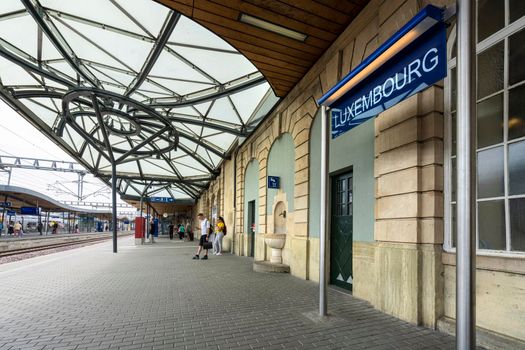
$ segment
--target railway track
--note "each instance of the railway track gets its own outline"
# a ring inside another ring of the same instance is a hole
[[[112,239],[112,236],[108,235],[109,236],[95,237],[90,237],[73,241],[50,242],[48,243],[32,247],[26,247],[6,250],[4,251],[0,251],[0,258],[9,257],[31,253],[36,253],[59,248],[64,248],[69,247],[80,246],[93,243],[105,241]],[[121,234],[119,237],[125,236]]]

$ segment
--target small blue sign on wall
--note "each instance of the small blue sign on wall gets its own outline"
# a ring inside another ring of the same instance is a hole
[[[268,188],[277,189],[281,188],[280,187],[280,177],[276,176],[268,176],[267,179],[267,184]]]

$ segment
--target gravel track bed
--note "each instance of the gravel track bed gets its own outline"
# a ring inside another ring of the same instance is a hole
[[[107,239],[95,241],[78,243],[79,244],[72,244],[67,246],[57,247],[56,248],[50,247],[51,248],[32,252],[23,253],[15,255],[3,257],[0,257],[0,265],[11,262],[18,261],[35,257],[40,256],[47,255],[63,251],[65,251],[95,244],[103,242],[112,238],[108,237]]]

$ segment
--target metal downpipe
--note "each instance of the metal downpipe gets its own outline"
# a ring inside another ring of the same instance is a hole
[[[328,178],[328,151],[329,153],[328,136],[327,106],[321,106],[321,178],[320,201],[321,206],[320,209],[320,242],[319,265],[319,316],[327,316],[327,290],[326,267],[326,255],[327,223],[327,214],[328,208],[327,204]]]

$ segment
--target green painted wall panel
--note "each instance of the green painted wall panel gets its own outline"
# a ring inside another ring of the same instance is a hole
[[[354,200],[353,215],[354,224],[353,241],[374,241],[374,208],[375,202],[374,163],[374,119],[372,119],[333,140],[330,141],[330,158],[329,167],[331,175],[345,169],[353,169],[353,196]],[[319,237],[320,219],[320,207],[319,203],[320,189],[320,144],[321,130],[319,112],[313,123],[310,141],[310,180],[309,217],[309,234],[313,237]]]
[[[268,158],[267,175],[270,176],[280,176],[280,190],[285,191],[288,204],[288,211],[293,212],[294,210],[294,177],[295,173],[294,169],[295,163],[295,154],[294,143],[292,137],[289,133],[284,133],[276,140],[275,140],[270,150]],[[278,192],[278,189],[267,189],[267,214],[271,216],[274,197]]]

